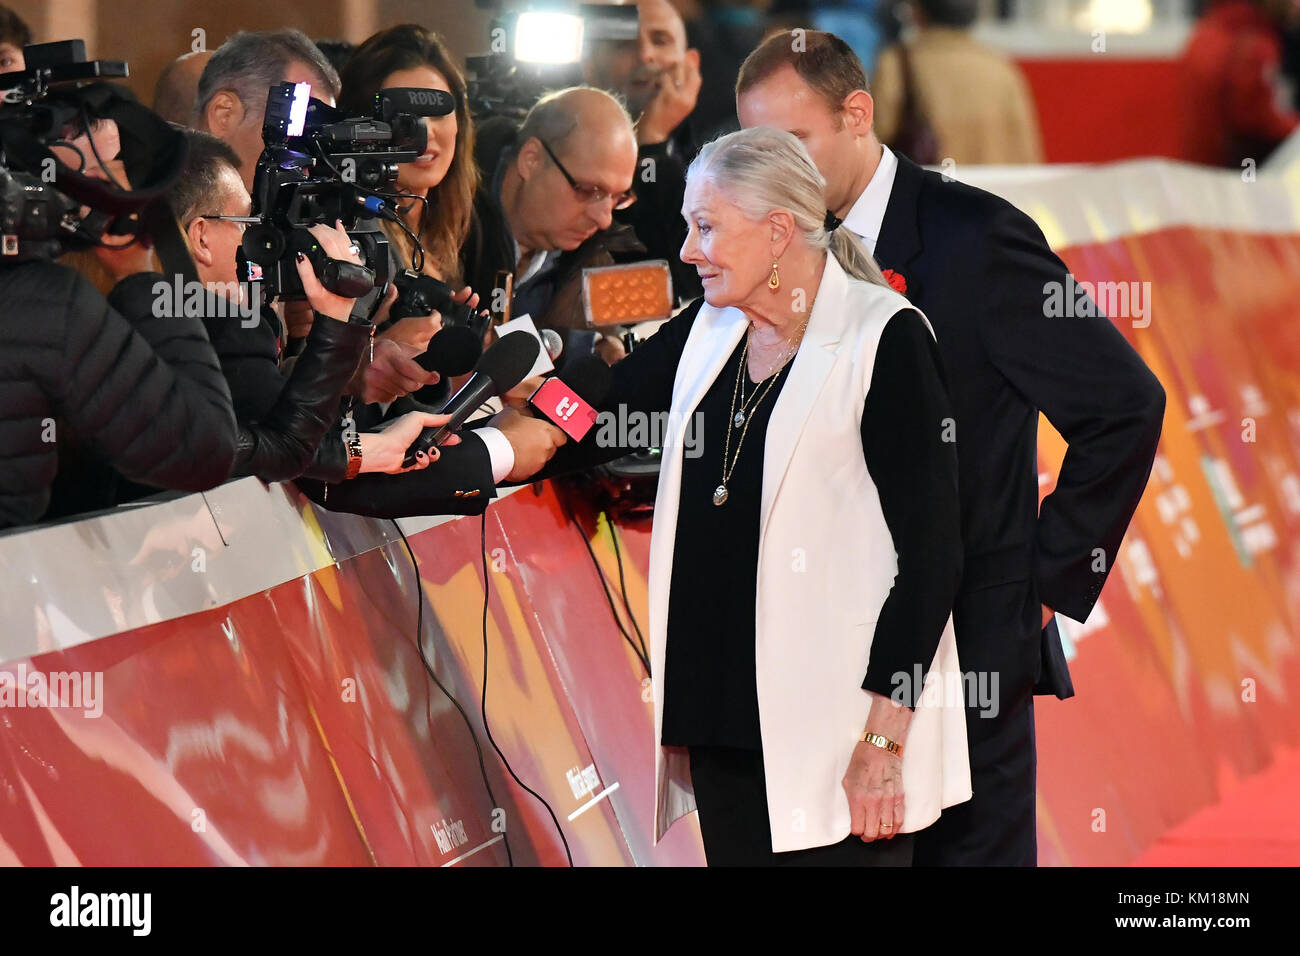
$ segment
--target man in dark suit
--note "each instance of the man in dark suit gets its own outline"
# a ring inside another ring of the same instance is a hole
[[[882,147],[872,131],[872,103],[861,64],[845,43],[829,33],[804,31],[774,35],[747,58],[736,85],[741,124],[783,127],[801,139],[826,179],[828,208],[865,241],[893,284],[927,315],[936,334],[954,407],[963,516],[964,576],[953,610],[961,668],[994,692],[996,708],[966,700],[974,798],[943,813],[938,823],[919,834],[914,861],[919,865],[1034,865],[1036,861],[1034,694],[1074,695],[1053,612],[1084,622],[1097,599],[1150,473],[1162,424],[1165,396],[1158,381],[1110,320],[1098,313],[1052,318],[1051,300],[1076,292],[1068,271],[1028,216],[990,193],[947,180]],[[1070,445],[1054,492],[1037,508],[1036,428],[1040,409]]]

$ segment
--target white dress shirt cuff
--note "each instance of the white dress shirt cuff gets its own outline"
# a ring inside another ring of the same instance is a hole
[[[513,447],[507,437],[497,428],[486,426],[472,430],[474,434],[481,438],[487,448],[491,463],[494,484],[498,484],[503,481],[514,467],[515,459]]]

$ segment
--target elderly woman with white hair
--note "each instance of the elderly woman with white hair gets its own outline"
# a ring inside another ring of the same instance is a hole
[[[601,410],[632,426],[636,417],[668,413],[652,535],[649,585],[656,766],[655,841],[682,815],[696,809],[709,865],[911,865],[911,835],[971,795],[964,712],[950,610],[962,571],[955,429],[932,332],[922,314],[888,286],[863,246],[825,210],[823,179],[800,142],[785,131],[751,127],[705,145],[689,169],[683,212],[689,233],[680,255],[701,277],[705,294],[614,367],[614,385]],[[581,445],[561,449],[544,474],[566,471],[628,452],[600,439],[636,428],[594,428]]]

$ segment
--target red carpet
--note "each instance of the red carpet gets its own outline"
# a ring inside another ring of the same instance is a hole
[[[1300,751],[1283,751],[1269,769],[1240,783],[1217,804],[1202,809],[1169,831],[1133,862],[1137,866],[1276,866],[1300,864]]]

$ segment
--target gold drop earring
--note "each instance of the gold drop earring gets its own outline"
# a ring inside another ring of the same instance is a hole
[[[780,285],[780,279],[778,269],[778,265],[776,261],[773,261],[772,270],[768,282],[768,286],[770,290],[775,291],[779,289]]]

